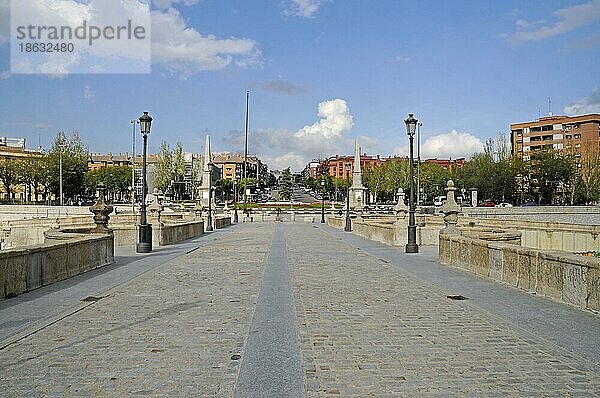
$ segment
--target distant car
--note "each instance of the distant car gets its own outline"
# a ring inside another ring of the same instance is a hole
[[[486,201],[488,202],[484,202],[479,205],[481,207],[496,207],[496,203],[492,201]]]
[[[521,204],[521,206],[537,206],[537,203],[533,201],[529,201],[531,202],[526,202]]]
[[[504,203],[497,204],[496,207],[502,207],[504,208],[509,207],[513,207],[513,205],[509,203],[503,202]]]

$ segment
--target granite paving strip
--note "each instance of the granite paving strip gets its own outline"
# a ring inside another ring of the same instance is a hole
[[[287,256],[285,243],[284,224],[278,223],[275,228],[273,240],[264,271],[261,290],[255,311],[254,317],[246,346],[235,393],[236,397],[264,398],[279,397],[304,397],[304,384],[299,347],[294,321],[295,315],[289,278]]]
[[[221,238],[190,253],[179,257],[127,283],[106,292],[104,297],[70,316],[10,345],[0,352],[0,396],[15,397],[61,396],[78,397],[102,396],[209,397],[231,397],[238,374],[240,360],[258,297],[267,251],[273,235],[273,224],[256,224],[249,228],[233,228]]]
[[[296,320],[300,341],[308,397],[353,396],[377,397],[420,396],[600,396],[600,371],[596,366],[534,334],[505,322],[466,300],[460,301],[451,300],[443,290],[373,256],[318,228],[290,223],[286,229],[288,258],[296,308]]]

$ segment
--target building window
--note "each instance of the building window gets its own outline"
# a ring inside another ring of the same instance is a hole
[[[575,148],[580,148],[581,146],[581,144],[577,143],[579,144],[575,144]]]
[[[575,134],[574,137],[576,139],[580,139],[581,138],[581,134]]]
[[[553,129],[553,125],[545,125],[547,126],[542,126],[541,130],[544,131],[552,131]]]
[[[573,147],[571,145],[567,145],[566,144],[565,149],[570,149]]]
[[[564,137],[566,137],[567,140],[568,138],[568,140],[572,138],[572,135],[568,134]]]
[[[531,127],[530,131],[533,132],[540,132],[542,131],[541,128],[542,127]]]

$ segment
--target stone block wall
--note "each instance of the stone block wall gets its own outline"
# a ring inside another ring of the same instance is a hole
[[[67,240],[58,240],[50,239],[47,243],[29,246],[17,249],[4,250],[0,252],[0,299],[8,298],[88,271],[114,262],[114,247],[112,234],[91,234],[86,236],[74,237]]]
[[[512,244],[492,242],[464,236],[439,234],[439,259],[440,263],[465,269],[482,276],[491,278],[531,292],[585,308],[596,310],[600,310],[600,259],[580,256],[565,252],[531,249]]]

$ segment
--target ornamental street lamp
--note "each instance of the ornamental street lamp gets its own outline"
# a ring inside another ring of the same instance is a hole
[[[325,190],[324,192],[325,181],[322,179],[320,183],[321,187],[322,202],[321,211],[321,223],[325,223],[325,219],[324,202]]]
[[[345,167],[347,179],[347,193],[346,214],[345,227],[344,231],[347,232],[351,232],[352,228],[351,226],[349,202],[350,190],[350,172],[351,164],[346,162]]]
[[[233,198],[234,202],[234,223],[238,224],[239,218],[237,210],[237,176],[234,176],[234,180],[233,184],[234,194]]]
[[[136,247],[136,252],[141,253],[148,253],[152,251],[152,228],[150,224],[147,224],[146,211],[146,198],[148,189],[147,186],[147,137],[150,132],[153,118],[148,115],[148,112],[143,112],[143,114],[139,119],[140,127],[140,131],[143,136],[143,147],[142,192],[142,196],[140,210],[139,241]]]
[[[416,240],[415,209],[414,184],[413,144],[414,136],[418,120],[414,118],[411,112],[405,122],[409,139],[409,212],[408,241],[405,248],[405,253],[418,253],[419,249]]]

